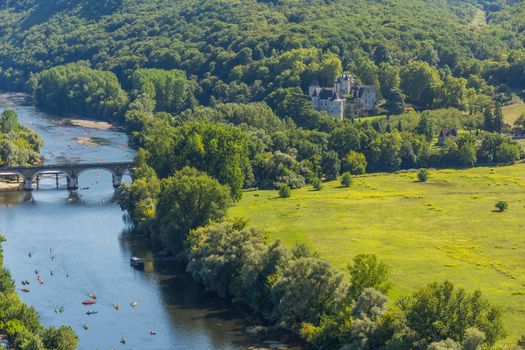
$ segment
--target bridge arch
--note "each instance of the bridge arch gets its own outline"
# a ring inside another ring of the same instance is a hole
[[[129,174],[133,166],[133,162],[114,162],[112,163],[83,163],[73,164],[51,165],[44,165],[28,167],[0,168],[0,175],[3,173],[7,175],[13,174],[23,177],[24,181],[24,190],[32,190],[32,185],[33,181],[38,175],[46,173],[60,173],[65,174],[68,180],[68,190],[78,190],[78,181],[79,175],[88,170],[101,170],[108,171],[111,175],[112,173],[113,185],[116,189],[121,186],[123,176]]]

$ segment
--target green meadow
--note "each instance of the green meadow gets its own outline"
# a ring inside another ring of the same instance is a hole
[[[510,124],[512,126],[514,123],[522,114],[525,115],[525,103],[516,103],[506,106],[505,105],[502,109],[503,115],[506,123]]]
[[[321,191],[313,191],[310,186],[292,191],[291,198],[279,199],[276,191],[264,191],[246,192],[239,204],[228,212],[230,216],[249,218],[252,226],[265,230],[271,240],[279,239],[288,247],[302,241],[339,269],[344,269],[354,256],[361,253],[374,253],[390,266],[393,287],[389,296],[396,298],[434,281],[449,280],[462,287],[481,290],[491,301],[503,309],[510,342],[525,332],[525,163],[511,166],[474,168],[466,170],[433,170],[427,183],[416,182],[416,172],[404,172],[396,174],[377,174],[354,177],[351,188],[341,188],[338,181],[326,183]],[[508,211],[496,213],[494,205],[499,199],[509,202]]]

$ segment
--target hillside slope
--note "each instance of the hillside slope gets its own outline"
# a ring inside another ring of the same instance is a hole
[[[234,79],[229,74],[233,67],[266,58],[296,48],[313,47],[338,54],[347,68],[361,57],[372,59],[376,64],[385,61],[400,65],[412,59],[420,59],[440,67],[447,66],[461,74],[466,61],[491,59],[523,43],[523,33],[511,25],[499,26],[497,30],[491,26],[480,30],[469,25],[477,11],[475,1],[439,0],[291,0],[287,1],[225,0],[154,0],[145,2],[132,0],[93,1],[79,0],[26,0],[22,1],[7,1],[0,3],[0,60],[2,88],[22,88],[31,74],[56,65],[88,59],[95,67],[115,72],[125,86],[131,71],[138,67],[177,68],[200,77],[215,77],[227,83]]]

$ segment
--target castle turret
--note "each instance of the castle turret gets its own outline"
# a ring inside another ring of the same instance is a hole
[[[309,87],[309,95],[311,98],[316,90],[317,92],[317,89],[320,89],[320,85],[318,81],[317,80],[313,80]]]

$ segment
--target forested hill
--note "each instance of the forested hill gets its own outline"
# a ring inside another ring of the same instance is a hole
[[[500,0],[414,0],[150,0],[8,0],[0,2],[0,87],[4,89],[24,89],[30,75],[56,65],[83,60],[91,61],[92,67],[115,72],[125,88],[129,88],[131,73],[140,67],[184,70],[190,76],[194,76],[203,90],[210,92],[196,95],[205,103],[210,93],[220,100],[241,102],[253,99],[255,81],[260,80],[266,84],[277,80],[280,85],[294,85],[294,68],[266,70],[254,62],[265,62],[297,48],[315,48],[324,53],[332,52],[342,60],[344,69],[366,70],[368,66],[385,62],[400,66],[413,59],[425,61],[434,67],[450,69],[455,76],[466,76],[479,72],[481,64],[510,64],[504,54],[524,46],[525,36],[523,29],[523,4],[513,4]],[[480,5],[488,11],[489,25],[478,27],[471,25]]]

